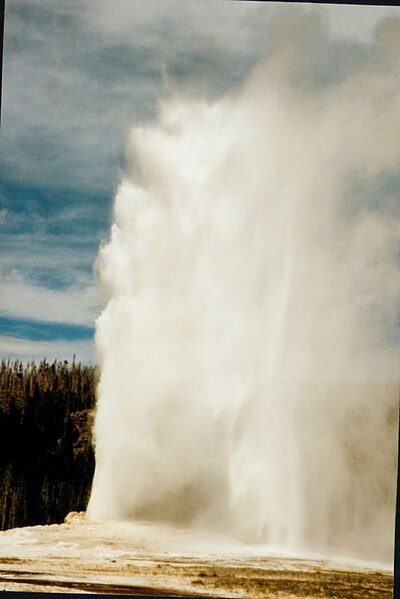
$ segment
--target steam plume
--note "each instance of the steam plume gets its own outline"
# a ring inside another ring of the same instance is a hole
[[[244,541],[268,543],[301,550],[329,551],[379,559],[391,559],[394,525],[399,341],[395,331],[400,296],[398,207],[386,187],[399,175],[400,97],[395,40],[400,38],[399,20],[381,23],[367,59],[358,69],[344,69],[328,82],[318,82],[317,59],[320,45],[328,33],[313,15],[296,22],[286,16],[275,24],[278,34],[265,61],[254,68],[241,90],[212,102],[185,94],[170,95],[160,103],[158,122],[132,130],[128,146],[130,168],[117,193],[111,239],[100,251],[99,272],[111,298],[97,322],[97,345],[101,371],[96,429],[97,466],[89,512],[93,518],[148,519],[224,531]]]

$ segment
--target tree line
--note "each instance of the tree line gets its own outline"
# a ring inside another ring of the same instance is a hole
[[[84,511],[89,498],[95,463],[94,450],[92,442],[92,431],[95,403],[95,390],[97,382],[97,372],[95,367],[76,363],[74,358],[72,363],[56,361],[50,364],[45,358],[38,365],[33,362],[25,365],[19,360],[1,362],[0,371],[0,530],[21,526],[60,523],[70,511]]]

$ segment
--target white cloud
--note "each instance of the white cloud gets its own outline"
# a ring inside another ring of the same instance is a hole
[[[10,278],[2,282],[0,293],[0,310],[3,315],[56,322],[70,323],[88,325],[93,325],[95,319],[100,312],[103,304],[101,294],[95,286],[90,286],[82,288],[70,288],[66,290],[55,290],[26,283],[19,277],[14,277],[14,280]]]
[[[158,25],[175,32],[177,45],[185,43],[193,44],[193,36],[216,43],[232,52],[255,51],[254,42],[261,42],[257,36],[258,31],[266,31],[271,17],[284,11],[317,12],[328,21],[333,35],[354,40],[370,41],[373,29],[378,21],[384,16],[400,15],[400,11],[397,7],[337,5],[311,5],[307,3],[300,3],[296,6],[277,3],[210,1],[198,0],[172,0],[167,3],[163,0],[142,1],[118,0],[111,3],[106,0],[98,0],[95,5],[86,2],[82,3],[82,15],[88,29],[110,38],[126,40],[134,44],[139,33],[141,43],[154,43]],[[208,45],[204,43],[205,51]]]
[[[32,360],[38,361],[46,357],[48,361],[59,360],[72,360],[74,353],[76,356],[76,360],[86,363],[90,362],[94,363],[93,343],[89,341],[74,341],[70,342],[64,341],[51,342],[43,341],[38,342],[26,340],[0,335],[0,357],[3,359],[19,359],[25,362]]]
[[[319,10],[328,16],[331,33],[338,37],[366,42],[372,41],[373,35],[373,31],[378,22],[383,18],[393,16],[400,16],[400,7],[378,6],[361,6],[333,4],[331,5],[318,6]]]

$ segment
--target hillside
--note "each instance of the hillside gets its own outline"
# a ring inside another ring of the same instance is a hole
[[[2,361],[0,368],[0,529],[4,530],[15,527],[62,522],[68,512],[84,510],[89,498],[95,463],[92,441],[92,426],[95,402],[96,371],[94,367],[63,361],[50,364],[44,359],[37,366],[34,362],[26,365],[17,360],[13,362]]]

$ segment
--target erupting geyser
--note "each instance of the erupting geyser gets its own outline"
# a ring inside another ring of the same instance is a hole
[[[111,239],[101,250],[97,266],[111,298],[97,322],[96,338],[101,375],[96,425],[97,467],[88,514],[97,519],[144,519],[224,532],[244,541],[265,543],[294,550],[308,550],[390,560],[393,545],[396,474],[398,333],[394,332],[400,297],[398,211],[394,199],[380,192],[389,180],[399,179],[400,91],[395,41],[400,39],[399,23],[390,21],[379,27],[369,60],[359,70],[338,73],[335,80],[318,83],[314,58],[319,49],[311,42],[326,34],[318,22],[306,18],[301,28],[285,23],[286,33],[238,92],[214,101],[195,99],[186,91],[161,101],[157,123],[134,129],[129,140],[130,168],[117,193]]]

